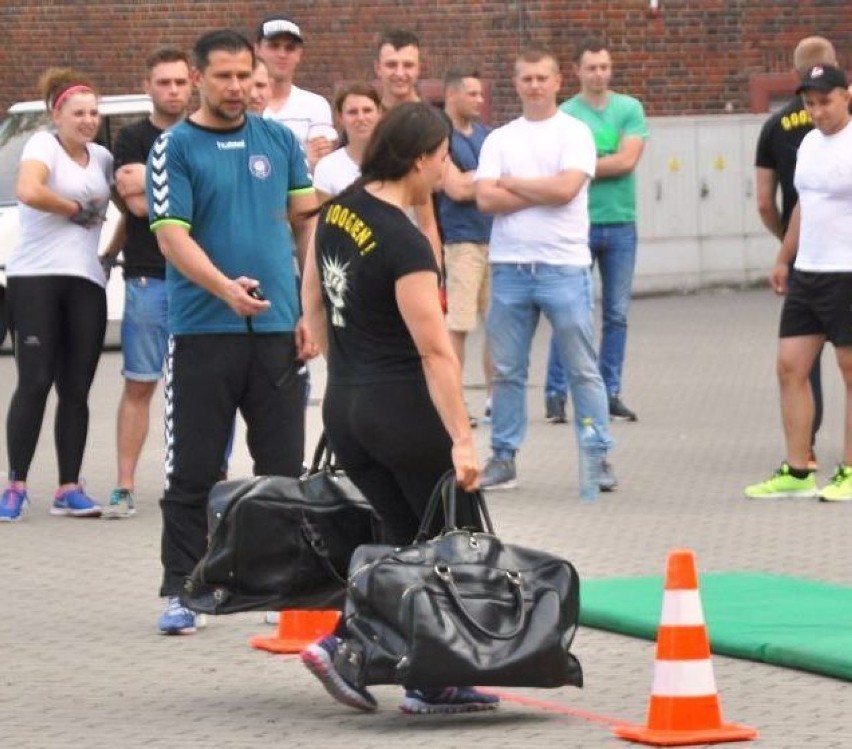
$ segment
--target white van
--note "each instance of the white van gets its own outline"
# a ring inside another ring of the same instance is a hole
[[[24,145],[34,132],[51,128],[51,122],[44,103],[39,100],[13,104],[0,123],[0,345],[4,341],[7,331],[5,308],[5,263],[19,239],[20,232],[17,199],[15,193],[19,161]],[[122,95],[118,96],[105,96],[100,99],[101,127],[96,141],[110,149],[119,128],[149,114],[153,110],[150,98],[145,95]],[[117,323],[122,318],[124,301],[124,286],[121,272],[117,269],[112,274],[107,289],[108,311],[108,341],[115,339]],[[108,243],[112,236],[119,217],[119,210],[111,203],[100,239],[101,249]]]

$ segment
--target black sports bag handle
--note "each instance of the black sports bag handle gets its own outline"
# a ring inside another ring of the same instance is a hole
[[[457,519],[457,485],[454,469],[450,469],[440,478],[432,492],[415,539],[415,543],[424,541],[429,538],[429,530],[434,520],[439,504],[443,504],[444,514],[444,524],[442,532],[458,530]],[[478,507],[487,533],[494,535],[494,528],[482,492],[479,490],[468,493]]]

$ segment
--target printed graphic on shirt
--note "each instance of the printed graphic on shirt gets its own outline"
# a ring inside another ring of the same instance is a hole
[[[324,257],[322,262],[323,270],[323,285],[332,306],[331,315],[331,323],[336,327],[345,328],[345,320],[343,316],[343,311],[347,307],[345,298],[348,287],[348,276],[349,262],[341,263],[337,258],[329,257]]]
[[[259,179],[266,179],[270,176],[272,169],[269,158],[265,155],[251,155],[249,161],[249,169],[252,175]]]

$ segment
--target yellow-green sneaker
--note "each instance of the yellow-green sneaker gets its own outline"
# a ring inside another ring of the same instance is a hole
[[[810,498],[819,496],[814,474],[810,472],[805,479],[798,479],[790,474],[790,466],[785,462],[770,478],[763,482],[746,487],[744,493],[747,498]]]
[[[839,501],[852,501],[852,466],[840,464],[837,468],[829,484],[824,487],[819,493],[820,501],[826,501],[830,502]]]

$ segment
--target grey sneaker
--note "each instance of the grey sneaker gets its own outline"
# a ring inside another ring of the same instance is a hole
[[[116,488],[111,494],[107,506],[103,508],[103,518],[110,519],[127,518],[135,515],[135,502],[133,492],[124,488]]]
[[[491,457],[487,462],[482,474],[480,486],[482,490],[510,490],[516,488],[517,484],[516,477],[516,471],[514,458],[499,459]]]
[[[565,409],[566,397],[559,393],[547,393],[545,399],[545,418],[548,423],[566,423],[566,413]]]
[[[598,479],[600,492],[610,492],[614,491],[618,484],[617,478],[610,463],[604,458],[601,462]]]

